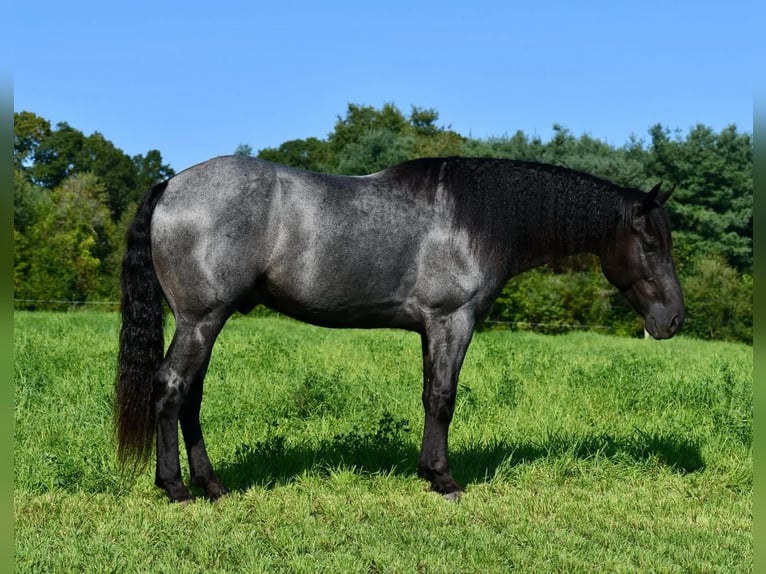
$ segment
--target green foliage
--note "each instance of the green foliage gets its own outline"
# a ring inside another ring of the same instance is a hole
[[[201,416],[209,454],[232,494],[212,504],[200,499],[182,508],[167,502],[148,470],[132,480],[119,475],[111,427],[112,387],[119,326],[117,313],[18,313],[14,317],[14,557],[17,572],[559,572],[750,572],[753,568],[753,355],[751,346],[681,337],[659,342],[578,332],[555,337],[531,333],[490,331],[477,334],[465,359],[450,436],[451,466],[468,491],[459,504],[448,504],[417,477],[416,464],[422,430],[420,341],[416,335],[402,332],[318,329],[284,319],[243,317],[229,322],[221,333],[207,377]],[[294,399],[302,388],[309,397],[305,416],[296,416]]]
[[[612,334],[635,335],[643,332],[643,327],[639,319],[615,288],[611,286],[597,270],[575,270],[568,272],[556,272],[548,268],[534,269],[514,278],[504,287],[484,325],[488,327],[507,324],[513,329],[524,330],[528,329],[549,334],[565,333],[575,329],[595,329]]]
[[[344,118],[338,117],[333,131],[328,137],[328,143],[336,156],[341,156],[348,146],[358,141],[364,136],[371,132],[383,130],[395,134],[402,134],[407,128],[407,120],[400,110],[391,103],[387,103],[378,111],[374,107],[353,104],[349,104]]]
[[[460,154],[465,138],[445,127],[437,126],[438,114],[435,110],[413,106],[408,118],[394,105],[388,102],[379,110],[371,106],[349,104],[344,117],[338,117],[332,132],[323,140],[313,137],[302,140],[291,140],[276,148],[266,148],[259,151],[257,156],[263,159],[308,170],[355,175],[372,173],[406,160],[421,157]]]
[[[306,170],[319,172],[327,169],[329,152],[326,142],[312,137],[304,140],[291,140],[282,144],[277,148],[267,148],[259,151],[257,155],[262,159]]]
[[[24,234],[17,230],[16,237],[14,287],[16,297],[23,299],[83,301],[117,296],[112,279],[116,277],[114,255],[118,250],[115,227],[105,203],[105,188],[93,174],[79,174],[67,179],[49,194],[49,202],[37,209],[34,223],[26,227]]]
[[[157,149],[130,158],[97,132],[87,136],[63,122],[52,129],[48,121],[24,110],[14,115],[14,295],[16,299],[43,301],[87,301],[118,298],[118,273],[126,222],[145,190],[174,173],[163,161]],[[50,304],[31,302],[24,307],[46,307]]]
[[[554,136],[549,142],[544,142],[537,136],[530,138],[519,130],[511,137],[492,138],[485,140],[468,140],[465,144],[463,151],[465,155],[480,157],[492,157],[535,161],[560,165],[602,177],[621,185],[644,188],[643,173],[643,159],[627,147],[617,149],[605,143],[585,135],[578,138],[563,126],[553,124]]]
[[[120,197],[116,200],[109,200],[113,203],[118,204],[124,208],[122,212],[116,211],[112,206],[112,212],[115,220],[120,218],[134,203],[138,203],[143,196],[144,192],[156,184],[169,178],[176,172],[168,165],[164,164],[159,150],[150,150],[144,155],[139,155],[133,156],[132,161],[136,171],[137,190],[132,193],[128,192],[125,198]],[[109,188],[109,182],[99,175],[99,179]],[[98,175],[99,172],[93,172]]]
[[[52,130],[49,122],[29,112],[14,113],[14,158],[16,169],[24,173],[29,181],[47,190],[51,190],[61,185],[68,178],[79,173],[91,173],[98,177],[106,191],[106,202],[115,221],[119,219],[129,205],[138,201],[148,187],[172,175],[174,171],[162,162],[160,153],[156,150],[131,158],[117,148],[101,134],[96,132],[88,136],[64,122],[60,123]]]
[[[252,147],[248,144],[239,144],[235,150],[233,155],[246,156],[253,156],[253,151]]]
[[[751,275],[747,274],[740,275],[719,256],[699,258],[693,273],[687,276],[681,284],[686,298],[687,318],[683,328],[685,333],[702,338],[742,341],[752,344],[753,336],[753,280]]]
[[[380,128],[369,131],[361,136],[358,140],[350,142],[344,147],[342,157],[338,163],[337,172],[352,175],[361,175],[376,172],[409,159],[414,145],[414,138],[406,135],[402,135],[390,129]]]
[[[717,133],[707,126],[699,125],[692,129],[684,140],[679,133],[672,139],[668,130],[656,125],[650,129],[652,144],[646,164],[646,172],[679,185],[674,200],[668,208],[672,223],[677,232],[678,241],[693,244],[696,251],[704,255],[721,255],[738,270],[747,272],[752,269],[753,145],[751,134],[738,132],[735,126],[730,126]]]
[[[31,166],[35,160],[36,153],[42,142],[46,141],[51,135],[51,127],[49,121],[30,112],[24,111],[18,113],[14,113],[14,168],[19,171],[23,171]]]
[[[41,188],[28,181],[24,174],[19,168],[14,171],[14,230],[22,233],[26,232],[27,228],[35,222],[46,209],[47,204],[50,200],[49,195]]]
[[[307,419],[315,416],[330,415],[336,416],[342,412],[345,406],[346,391],[341,377],[338,371],[334,371],[327,374],[316,371],[310,371],[304,376],[286,404],[285,414]]]

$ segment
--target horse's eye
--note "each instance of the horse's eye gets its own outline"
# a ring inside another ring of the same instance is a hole
[[[651,237],[646,237],[646,235],[643,239],[643,243],[645,250],[652,252],[652,251],[656,251],[659,246],[659,242],[655,239]]]

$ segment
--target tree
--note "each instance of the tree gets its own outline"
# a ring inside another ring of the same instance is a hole
[[[22,233],[32,224],[38,219],[38,215],[43,209],[44,204],[49,201],[49,197],[43,189],[35,185],[27,179],[23,171],[19,169],[14,169],[14,229]]]
[[[412,106],[409,118],[409,124],[414,137],[414,143],[411,155],[415,157],[441,157],[461,154],[466,138],[451,130],[449,126],[440,128],[436,123],[440,114],[432,108],[420,108],[416,106]]]
[[[175,172],[167,165],[163,164],[159,151],[151,150],[144,156],[129,157],[98,132],[88,136],[64,122],[57,124],[56,129],[51,129],[48,121],[29,112],[14,113],[14,159],[17,169],[23,173],[27,179],[42,188],[51,190],[61,185],[64,180],[78,173],[90,173],[96,175],[106,190],[108,204],[114,221],[119,220],[127,206],[137,202],[148,187],[168,177]]]
[[[233,155],[244,156],[253,156],[253,151],[252,147],[248,144],[239,144],[236,148]]]
[[[408,128],[408,122],[400,110],[390,103],[386,103],[379,111],[375,107],[353,104],[348,105],[345,117],[338,116],[333,132],[328,137],[328,142],[332,156],[336,161],[336,165],[340,163],[347,147],[352,144],[357,143],[365,136],[372,132],[386,131],[396,135],[403,133]]]
[[[333,130],[324,141],[313,137],[288,141],[276,148],[264,148],[257,153],[260,158],[308,170],[342,174],[365,174],[374,172],[399,162],[419,157],[461,154],[465,138],[447,128],[436,125],[439,113],[430,108],[413,107],[408,118],[394,105],[388,102],[380,109],[365,105],[349,104],[345,116],[338,116]]]
[[[18,171],[26,174],[26,170],[31,166],[41,142],[45,141],[51,135],[51,129],[50,122],[30,112],[23,111],[14,114],[14,168]]]
[[[124,234],[119,234],[117,230],[123,230],[132,205],[138,202],[147,188],[173,175],[173,170],[163,162],[159,151],[155,150],[130,158],[98,132],[88,136],[64,122],[52,129],[49,121],[30,112],[14,113],[14,293],[16,298],[51,300],[84,300],[100,297],[116,297],[118,292],[118,272]]]
[[[384,128],[379,128],[367,132],[358,139],[347,144],[337,164],[336,172],[351,175],[362,175],[376,172],[409,159],[414,145],[414,138],[408,134]]]
[[[173,176],[175,172],[169,165],[163,163],[161,155],[158,150],[150,150],[144,155],[139,155],[133,156],[132,160],[137,172],[137,184],[136,193],[126,199],[125,204],[129,203],[131,200],[135,202],[141,199],[144,192],[156,184]]]
[[[751,274],[738,274],[721,256],[706,256],[697,259],[695,269],[682,282],[686,300],[687,316],[683,329],[684,333],[702,338],[742,341],[752,344],[753,334],[753,283]]]
[[[78,174],[67,179],[50,194],[50,202],[37,214],[38,218],[24,233],[16,232],[15,267],[15,297],[40,300],[61,300],[82,301],[116,295],[115,244],[115,229],[106,201],[106,190],[93,174]]]
[[[682,249],[706,255],[721,255],[739,271],[752,270],[753,146],[751,134],[737,132],[736,126],[729,126],[717,134],[707,126],[699,125],[692,129],[684,140],[678,133],[671,139],[669,130],[655,124],[650,130],[652,144],[647,161],[646,172],[678,185],[674,200],[668,204],[669,215],[679,243],[683,245]]]
[[[259,151],[258,158],[310,171],[330,171],[329,148],[326,142],[313,137],[306,139],[299,139],[286,141],[277,148],[266,148]]]

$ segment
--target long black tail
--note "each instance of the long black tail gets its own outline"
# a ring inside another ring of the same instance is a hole
[[[146,193],[128,230],[126,251],[122,262],[121,285],[122,294],[121,307],[121,324],[118,370],[115,386],[114,411],[118,458],[123,467],[132,463],[133,470],[143,467],[152,454],[156,421],[153,397],[153,379],[164,355],[164,325],[165,315],[162,292],[152,261],[150,234],[151,218],[156,205],[167,185],[166,181],[155,186]]]

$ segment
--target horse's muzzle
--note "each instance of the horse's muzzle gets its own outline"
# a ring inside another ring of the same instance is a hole
[[[682,312],[655,315],[653,314],[648,314],[645,319],[645,328],[654,339],[667,339],[673,337],[683,323],[684,317],[683,310]]]

